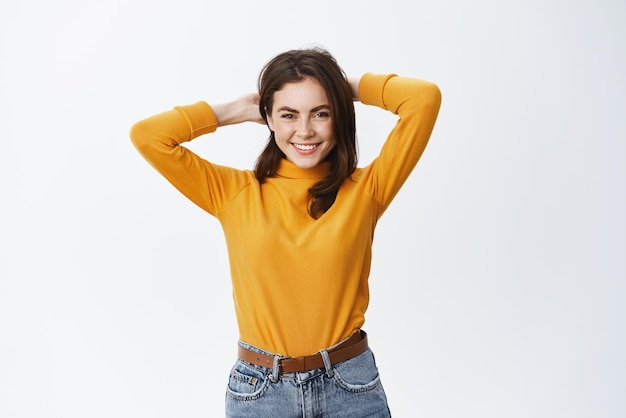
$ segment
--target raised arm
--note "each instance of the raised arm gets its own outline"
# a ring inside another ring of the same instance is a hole
[[[250,94],[226,103],[210,106],[205,102],[198,102],[194,104],[183,106],[149,117],[134,124],[130,133],[131,140],[142,156],[184,195],[206,211],[214,214],[233,190],[242,187],[249,178],[239,170],[213,164],[202,158],[181,144],[205,134],[212,133],[220,126],[246,122],[263,122],[258,110],[258,95]]]
[[[377,158],[361,173],[368,178],[364,184],[369,184],[370,190],[383,209],[387,207],[417,163],[427,144],[436,121],[441,102],[441,94],[439,89],[434,83],[417,79],[397,76],[393,74],[366,74],[359,80],[358,97],[364,104],[377,106],[399,116],[396,125],[391,131]]]

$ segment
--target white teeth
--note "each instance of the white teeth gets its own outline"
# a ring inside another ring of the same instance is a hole
[[[300,150],[307,151],[315,149],[318,146],[316,145],[309,145],[297,144],[293,144],[296,148]]]

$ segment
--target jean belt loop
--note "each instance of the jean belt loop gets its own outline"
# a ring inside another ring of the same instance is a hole
[[[334,375],[334,373],[331,361],[328,352],[325,350],[320,351],[320,353],[322,357],[326,371],[327,376],[331,379]]]
[[[273,367],[272,374],[270,375],[270,379],[274,384],[278,381],[280,374],[280,364],[281,356],[277,355],[274,355]]]

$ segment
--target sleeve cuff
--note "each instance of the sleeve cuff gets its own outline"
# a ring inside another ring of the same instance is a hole
[[[205,101],[201,101],[190,105],[177,106],[174,108],[181,112],[186,119],[189,125],[191,136],[191,138],[195,138],[201,135],[214,132],[217,128],[217,119],[211,107]]]
[[[384,87],[388,80],[396,76],[396,74],[380,74],[366,73],[361,78],[359,84],[359,98],[362,103],[377,106],[386,109],[386,107],[383,98]]]

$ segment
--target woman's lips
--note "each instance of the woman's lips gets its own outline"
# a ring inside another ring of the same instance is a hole
[[[320,144],[301,144],[293,143],[291,144],[299,153],[304,154],[309,154],[314,152]]]

